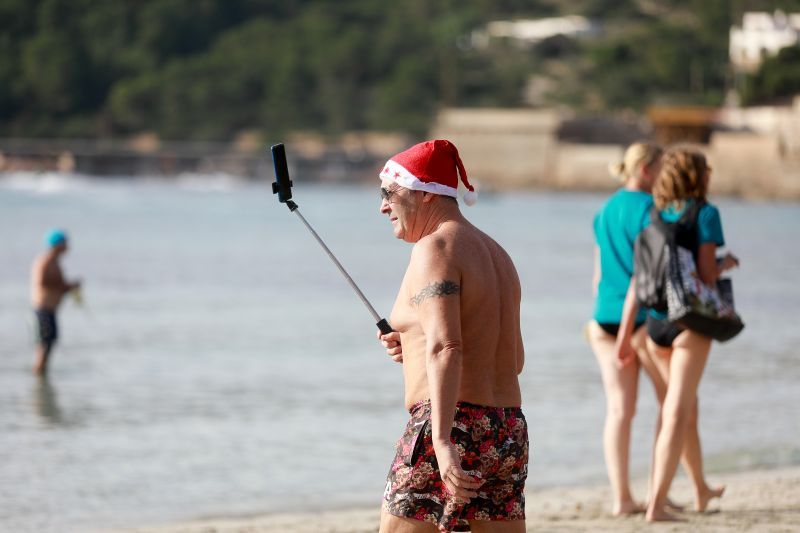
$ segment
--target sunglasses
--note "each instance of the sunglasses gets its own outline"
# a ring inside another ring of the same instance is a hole
[[[379,189],[381,199],[387,201],[387,202],[391,202],[391,198],[393,194],[397,192],[398,189],[389,189],[384,187],[380,187],[380,191]]]

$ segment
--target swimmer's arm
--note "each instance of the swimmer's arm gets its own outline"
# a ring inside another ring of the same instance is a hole
[[[46,264],[41,259],[37,259],[33,264],[31,271],[31,281],[34,286],[39,287],[46,287]]]
[[[635,318],[639,310],[639,305],[636,297],[635,276],[632,276],[625,298],[621,320],[615,346],[615,352],[619,366],[624,366],[635,360],[635,353],[630,343],[634,328],[635,322]]]
[[[56,265],[53,269],[53,276],[49,283],[45,283],[45,287],[50,290],[57,291],[65,294],[80,286],[80,281],[68,282],[64,279],[62,271],[60,267]],[[46,275],[44,279],[47,279]]]

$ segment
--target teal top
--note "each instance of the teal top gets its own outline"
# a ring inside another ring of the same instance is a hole
[[[707,243],[713,243],[720,247],[725,244],[719,211],[717,207],[711,204],[707,203],[701,207],[698,213],[697,223],[698,239],[698,246]],[[660,212],[661,219],[666,222],[673,223],[678,221],[688,206],[692,204],[695,200],[691,199],[686,201],[682,210],[675,209],[672,204]],[[650,309],[650,315],[660,320],[667,320],[667,314]],[[649,217],[647,223],[649,225]]]
[[[624,301],[633,271],[633,247],[637,236],[649,222],[649,211],[653,204],[652,196],[646,192],[619,189],[603,205],[594,218],[594,232],[596,244],[599,250],[600,268],[600,278],[595,301],[593,317],[598,323],[619,324],[621,320]],[[641,309],[635,322],[643,322],[646,316],[645,310]]]
[[[699,244],[708,243],[714,243],[718,246],[724,246],[725,242],[718,208],[712,204],[706,203],[700,210],[698,214],[697,224]],[[688,206],[695,202],[691,199],[686,201],[683,209],[677,210],[671,205],[660,212],[661,218],[666,222],[674,223],[678,221]],[[649,216],[647,223],[649,225]]]

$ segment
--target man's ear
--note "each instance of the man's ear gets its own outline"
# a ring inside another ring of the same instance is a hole
[[[435,196],[438,196],[435,194],[430,192],[424,191],[423,192],[423,202],[426,203],[432,201]]]

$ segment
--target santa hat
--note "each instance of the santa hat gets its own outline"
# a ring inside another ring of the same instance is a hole
[[[477,200],[477,195],[473,186],[469,183],[465,169],[454,144],[447,140],[430,140],[416,145],[394,156],[387,162],[378,178],[391,180],[399,185],[412,190],[418,190],[457,198],[457,192],[459,175],[468,191],[464,195],[464,200],[467,205],[473,205]]]

